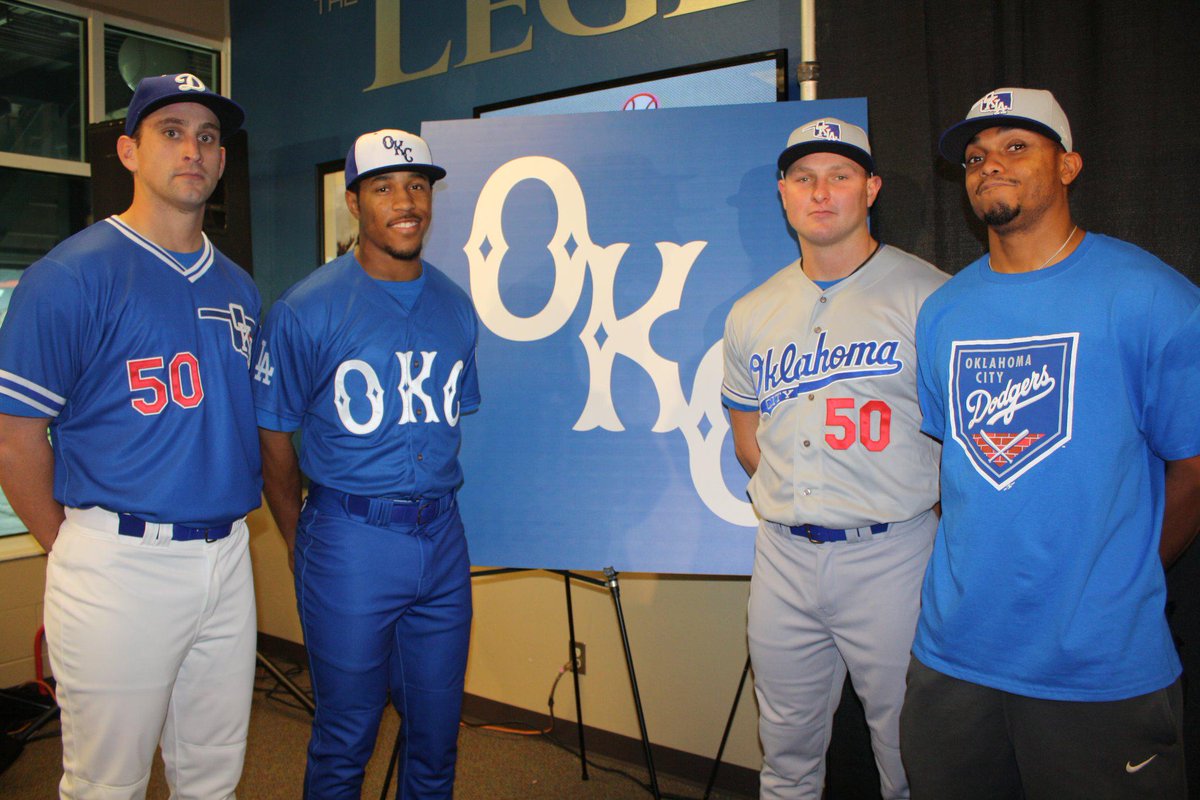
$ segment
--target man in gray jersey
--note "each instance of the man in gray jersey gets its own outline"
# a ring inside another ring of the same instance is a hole
[[[908,798],[908,785],[900,759],[898,724],[923,575],[936,526],[938,446],[920,432],[913,328],[922,302],[949,277],[924,261],[873,239],[866,218],[881,188],[864,130],[831,117],[795,129],[779,159],[779,190],[785,213],[800,242],[801,257],[735,303],[725,325],[723,402],[729,410],[736,455],[750,477],[748,492],[760,519],[748,612],[748,637],[760,710],[759,732],[764,751],[761,798],[821,798],[824,782],[824,758],[847,670],[865,708],[884,798]]]

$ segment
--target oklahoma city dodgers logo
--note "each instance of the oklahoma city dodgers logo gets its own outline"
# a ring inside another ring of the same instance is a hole
[[[1070,441],[1072,435],[1074,379],[1078,337],[1077,332],[1017,339],[955,342],[952,348],[950,368],[950,417],[952,437],[962,447],[977,472],[998,490],[1007,489],[1015,480]]]

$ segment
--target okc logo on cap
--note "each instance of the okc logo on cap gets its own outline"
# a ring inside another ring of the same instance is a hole
[[[841,128],[838,124],[825,121],[819,121],[810,128],[813,137],[817,139],[821,139],[833,141],[841,141]]]
[[[395,155],[403,157],[407,162],[412,163],[414,160],[412,156],[412,148],[404,146],[403,140],[397,139],[390,135],[385,135],[382,139],[382,145],[391,151]]]
[[[205,84],[197,77],[189,73],[183,73],[176,76],[174,80],[179,86],[179,91],[196,91],[203,92],[207,91]]]
[[[1006,114],[1012,111],[1012,92],[992,92],[982,98],[979,103],[979,110],[982,113],[997,114]]]

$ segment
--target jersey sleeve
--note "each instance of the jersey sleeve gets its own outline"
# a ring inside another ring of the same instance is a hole
[[[945,437],[945,419],[944,402],[945,394],[937,378],[943,373],[942,366],[936,362],[936,343],[928,325],[928,317],[922,312],[918,317],[915,336],[917,356],[917,385],[919,405],[922,413],[921,431],[942,442]]]
[[[315,354],[314,345],[293,311],[285,302],[279,301],[272,307],[265,324],[261,329],[251,370],[254,400],[258,425],[269,430],[289,432],[299,429],[313,389],[313,372],[311,362]]]
[[[26,269],[14,291],[0,335],[0,413],[30,417],[58,417],[78,380],[87,356],[82,351],[92,317],[89,313],[84,290],[77,277],[59,263],[44,259]]]
[[[1152,351],[1146,377],[1142,429],[1155,453],[1165,460],[1178,460],[1200,455],[1200,374],[1200,364],[1194,351],[1200,339],[1200,306],[1195,306],[1161,349]],[[1159,316],[1153,324],[1158,327],[1164,322]]]
[[[476,360],[478,340],[478,320],[472,308],[469,314],[471,337],[471,349],[464,362],[460,400],[460,413],[468,413],[476,411],[481,403],[481,395],[478,378]]]
[[[722,401],[725,406],[739,411],[754,412],[759,410],[757,398],[747,362],[741,348],[735,316],[735,312],[731,311],[726,321],[723,339],[723,354],[724,374],[722,386]]]

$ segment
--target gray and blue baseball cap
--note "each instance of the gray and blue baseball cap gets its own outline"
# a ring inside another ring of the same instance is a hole
[[[812,121],[794,130],[789,137],[786,147],[780,155],[777,164],[781,176],[785,174],[790,165],[801,158],[813,152],[830,152],[847,157],[859,164],[870,174],[874,174],[875,167],[867,134],[862,128],[839,119],[830,117]]]
[[[943,133],[939,142],[939,152],[947,161],[962,164],[966,147],[979,132],[988,128],[1003,127],[1028,129],[1043,135],[1062,145],[1067,152],[1071,152],[1073,144],[1069,123],[1064,112],[1052,93],[1046,90],[1007,87],[993,90],[974,103],[964,120],[952,126]]]
[[[425,175],[432,183],[446,176],[446,170],[432,163],[432,157],[427,143],[419,136],[397,129],[384,129],[359,136],[348,152],[345,163],[345,185],[348,190],[352,189],[357,181],[370,176],[395,171],[409,171]]]
[[[157,109],[170,104],[189,102],[205,105],[217,116],[223,140],[241,128],[245,118],[245,111],[234,101],[208,89],[198,77],[189,73],[179,73],[143,78],[138,84],[128,109],[125,127],[126,135],[132,136],[143,118]]]

